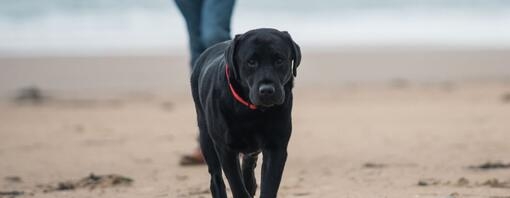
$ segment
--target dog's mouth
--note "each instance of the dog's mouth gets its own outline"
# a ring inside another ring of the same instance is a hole
[[[255,103],[256,106],[265,107],[267,108],[270,107],[277,105],[276,103],[272,102],[262,102],[262,101],[258,103]]]
[[[284,103],[284,93],[280,92],[279,92],[272,95],[270,96],[258,94],[250,94],[250,100],[254,105],[264,107],[272,107],[276,105],[280,105]]]

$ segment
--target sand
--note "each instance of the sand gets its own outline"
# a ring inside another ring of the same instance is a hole
[[[490,162],[510,163],[510,85],[508,79],[510,58],[505,51],[494,52],[486,51],[449,52],[433,51],[428,54],[413,52],[401,57],[399,51],[383,52],[360,52],[355,50],[313,54],[305,57],[295,88],[294,129],[289,148],[289,157],[278,197],[365,198],[377,197],[406,198],[465,197],[510,198],[510,168],[478,169],[470,167]],[[83,68],[93,84],[85,91],[71,89],[88,83],[63,85],[40,80],[53,98],[40,104],[14,103],[6,96],[0,103],[0,192],[21,192],[14,197],[190,197],[208,197],[209,178],[205,166],[183,167],[178,165],[179,157],[195,147],[196,126],[193,105],[185,83],[187,69],[181,69],[167,76],[173,80],[158,82],[149,81],[134,91],[107,92],[106,89],[94,92],[102,83],[94,81],[93,72]],[[163,63],[185,64],[185,57],[157,57],[47,58],[14,58],[1,60],[4,73],[31,72],[27,68],[46,65],[58,73],[47,76],[68,75],[77,71],[60,69],[79,60],[80,65],[109,65],[98,79],[108,79],[123,68],[136,68],[144,65],[148,68],[164,68]],[[90,176],[91,172],[98,175],[116,174],[131,178],[133,183],[128,185],[45,192],[43,187]],[[166,91],[142,90],[146,87],[164,86],[172,83]],[[5,96],[12,92],[11,88],[21,84],[12,79],[10,86],[4,86]],[[376,69],[368,67],[379,62],[386,63],[386,67]],[[162,69],[155,72],[155,78],[164,77]],[[370,77],[352,77],[350,71],[355,76],[365,73]],[[426,63],[437,63],[423,70]]]

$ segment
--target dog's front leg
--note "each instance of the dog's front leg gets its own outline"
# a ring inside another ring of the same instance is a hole
[[[227,149],[221,148],[217,148],[217,150],[221,160],[223,170],[228,181],[234,198],[251,198],[246,188],[242,177],[239,159],[239,153],[231,151]]]
[[[287,157],[287,153],[286,149],[282,148],[280,149],[269,149],[263,150],[262,178],[261,181],[261,191],[260,198],[276,198],[278,190],[282,176],[285,164]]]

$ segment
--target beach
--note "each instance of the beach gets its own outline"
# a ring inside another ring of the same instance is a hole
[[[406,198],[455,198],[460,197],[505,198],[510,196],[510,146],[510,51],[505,49],[380,48],[339,48],[318,50],[305,47],[294,90],[293,132],[289,147],[289,155],[278,197],[365,198],[377,197]],[[0,197],[188,197],[192,198],[209,197],[209,177],[205,166],[179,166],[179,157],[196,147],[195,139],[197,131],[194,108],[189,89],[187,58],[183,53],[175,55],[131,56],[79,56],[1,57],[0,62],[0,191]],[[79,186],[74,189],[58,188],[60,182],[80,179],[91,175],[118,174],[132,179],[127,185]],[[40,101],[19,98],[19,89],[35,86],[44,95]]]

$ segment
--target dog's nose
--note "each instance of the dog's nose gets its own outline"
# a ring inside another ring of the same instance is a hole
[[[269,96],[273,95],[275,91],[275,87],[271,84],[262,84],[259,88],[259,94],[263,96]]]

